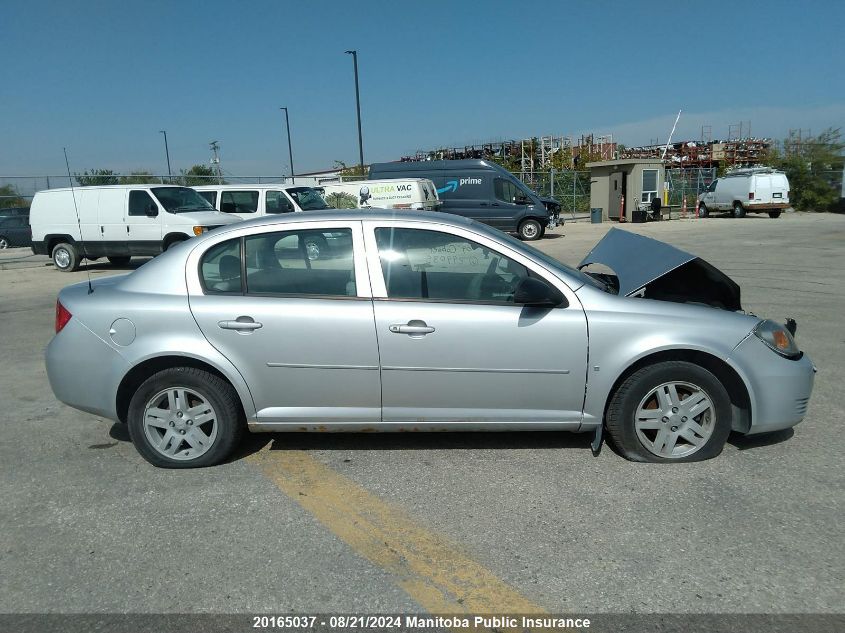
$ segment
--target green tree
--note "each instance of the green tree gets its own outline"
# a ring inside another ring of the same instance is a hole
[[[325,197],[326,202],[329,207],[336,209],[353,209],[358,207],[358,201],[356,197],[347,193],[341,192],[336,192],[330,194]]]
[[[139,170],[137,171],[132,171],[130,174],[119,177],[119,184],[127,185],[138,184],[156,184],[161,183],[161,179],[153,176],[150,172],[143,170]]]
[[[23,198],[19,194],[16,188],[10,184],[0,186],[0,208],[22,207],[29,206],[29,203]]]
[[[345,162],[337,160],[334,160],[335,167],[340,169],[340,175],[344,181],[358,178],[365,179],[368,175],[368,166],[364,166],[362,171],[361,165],[347,166]]]
[[[785,172],[790,183],[790,201],[795,209],[805,211],[833,211],[839,203],[840,189],[834,186],[834,174],[841,173],[845,159],[843,152],[845,145],[842,141],[841,128],[828,128],[817,136],[800,139],[793,135],[784,140],[782,151],[772,148],[763,162]]]
[[[179,180],[183,186],[196,186],[214,184],[218,184],[216,177],[212,168],[209,166],[201,164],[197,164],[186,170],[180,170],[180,175]],[[221,181],[220,184],[226,183]]]
[[[112,170],[104,169],[91,169],[90,172],[86,170],[83,174],[75,174],[75,179],[80,186],[109,185],[119,184],[118,176],[116,176]]]

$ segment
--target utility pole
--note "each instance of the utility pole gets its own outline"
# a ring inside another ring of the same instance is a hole
[[[213,141],[209,143],[213,156],[211,162],[215,167],[218,184],[222,184],[222,170],[220,164],[220,159],[218,153],[219,149],[219,145],[218,141]]]
[[[360,102],[359,83],[357,50],[349,50],[344,53],[353,55],[355,83],[356,101],[359,147],[359,162],[362,178],[364,175],[364,168],[363,147],[362,138],[361,115]]]
[[[288,110],[287,107],[280,107],[281,110],[284,110],[285,114],[285,118],[287,134],[287,137],[289,152],[291,179],[292,184],[295,184],[295,174],[293,161],[292,156],[292,152],[290,130],[288,114]]]
[[[169,152],[167,139],[167,135],[165,130],[159,130],[164,136],[164,140],[166,155],[168,172],[169,182],[172,183],[172,176]]]

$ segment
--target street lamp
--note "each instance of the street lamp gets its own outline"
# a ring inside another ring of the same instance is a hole
[[[287,138],[289,150],[289,155],[291,176],[291,180],[292,184],[295,184],[295,174],[292,156],[292,152],[290,132],[288,113],[287,107],[280,107],[281,110],[284,110],[285,114],[285,118],[287,134]]]
[[[361,116],[359,86],[358,69],[357,50],[349,50],[344,53],[353,55],[355,82],[356,101],[359,147],[359,152],[361,176],[362,178],[364,175],[364,164],[362,139]]]
[[[172,177],[168,146],[167,139],[167,135],[165,130],[159,130],[164,136],[165,149],[166,153],[168,172],[169,182],[172,182]]]

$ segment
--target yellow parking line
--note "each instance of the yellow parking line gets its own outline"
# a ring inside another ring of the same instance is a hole
[[[249,457],[278,488],[310,513],[361,556],[389,572],[408,595],[431,614],[541,614],[545,611],[510,587],[483,566],[473,560],[444,538],[420,527],[405,513],[368,492],[357,484],[302,451],[296,450],[264,450]]]

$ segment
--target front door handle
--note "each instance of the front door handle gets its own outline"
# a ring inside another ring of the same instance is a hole
[[[389,326],[390,332],[420,336],[435,332],[435,328],[427,325],[424,321],[417,320],[413,320],[406,324],[394,324]]]
[[[263,324],[255,321],[250,317],[241,316],[234,320],[223,320],[218,322],[218,326],[222,329],[234,330],[240,332],[247,333],[262,328]]]

